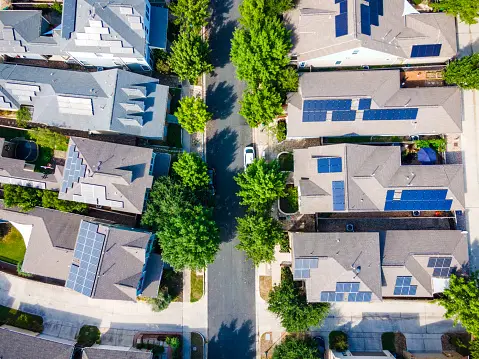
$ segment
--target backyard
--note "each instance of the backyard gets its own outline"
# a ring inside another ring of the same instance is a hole
[[[2,223],[0,226],[0,260],[2,260],[9,263],[16,264],[22,261],[24,257],[26,249],[24,240],[22,236],[15,227],[8,223]]]

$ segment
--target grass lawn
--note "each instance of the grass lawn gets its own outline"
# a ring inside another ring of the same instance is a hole
[[[204,344],[203,339],[200,334],[199,334],[195,332],[191,332],[191,359],[203,359],[204,353]]]
[[[96,326],[84,325],[80,330],[80,331],[77,338],[77,343],[82,346],[85,347],[90,347],[95,344],[100,344],[100,342],[101,334],[99,330]]]
[[[6,324],[9,325],[28,330],[40,333],[43,331],[43,319],[41,316],[30,314],[0,305],[0,325]]]
[[[169,295],[170,295],[173,302],[183,302],[183,277],[182,272],[176,272],[170,268],[164,269],[161,281],[161,288],[167,289]]]
[[[167,142],[168,146],[173,147],[180,148],[182,147],[181,138],[181,126],[177,124],[173,124],[169,123],[167,129]]]
[[[17,264],[23,260],[26,250],[25,243],[22,236],[14,226],[8,225],[9,227],[8,231],[4,237],[0,239],[0,259],[13,264]]]
[[[198,275],[195,270],[191,270],[191,291],[190,300],[191,302],[195,302],[202,298],[203,294],[203,275]]]

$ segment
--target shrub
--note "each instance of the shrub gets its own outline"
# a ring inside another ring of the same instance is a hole
[[[444,80],[449,84],[454,84],[464,89],[479,89],[479,52],[472,55],[460,58],[449,63],[444,71]]]
[[[165,341],[173,350],[173,351],[177,350],[180,346],[180,341],[178,337],[167,337]]]
[[[33,277],[33,275],[29,273],[25,272],[22,271],[23,260],[17,263],[17,274],[22,277],[28,278]]]
[[[51,9],[60,14],[61,14],[63,10],[63,6],[62,3],[58,2],[55,1],[52,5]]]
[[[155,68],[157,72],[164,74],[169,74],[171,70],[169,65],[168,62],[168,53],[165,51],[161,49],[155,49],[152,54],[153,60],[155,64]]]
[[[21,106],[19,110],[16,113],[16,120],[17,126],[22,128],[26,128],[28,124],[31,120],[31,113],[29,109],[27,107]]]
[[[287,121],[281,120],[279,121],[278,122],[276,128],[276,137],[278,142],[282,142],[282,141],[286,140],[287,131],[286,122]]]
[[[147,298],[146,301],[151,305],[151,309],[155,312],[159,312],[167,308],[171,302],[172,301],[171,297],[167,291],[168,290],[160,290],[157,297],[155,298]]]
[[[285,340],[274,348],[273,359],[311,359],[320,358],[320,354],[316,342],[313,338],[309,337],[301,338],[292,336],[288,336]]]
[[[340,331],[331,331],[329,335],[329,344],[331,349],[336,351],[343,352],[349,349],[348,341],[348,337],[344,332]]]
[[[101,340],[101,334],[97,326],[85,325],[80,329],[80,331],[77,337],[77,343],[79,346],[86,347],[90,347],[94,345],[95,344],[100,344]]]
[[[10,325],[15,327],[40,333],[43,331],[43,318],[40,316],[24,312],[6,307],[0,305],[0,326],[4,324]]]

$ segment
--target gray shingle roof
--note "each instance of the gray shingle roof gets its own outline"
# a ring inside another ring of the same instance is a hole
[[[60,343],[47,339],[13,331],[6,328],[0,327],[0,358],[5,359],[71,359],[73,351],[73,345]]]
[[[70,137],[69,148],[75,148],[82,160],[82,164],[86,166],[86,174],[65,191],[60,191],[59,198],[69,200],[101,205],[114,208],[115,210],[142,214],[146,192],[152,185],[153,177],[149,174],[153,151],[150,149],[97,141],[76,137]],[[93,194],[87,194],[93,190]]]
[[[446,198],[453,200],[451,210],[464,210],[464,177],[462,165],[401,165],[401,148],[396,146],[372,146],[348,144],[339,144],[294,150],[294,183],[299,188],[300,202],[300,212],[304,214],[312,214],[318,212],[333,212],[332,187],[332,181],[345,181],[345,210],[350,212],[357,211],[383,211],[385,207],[386,196],[387,190],[436,189],[448,189]],[[340,157],[342,161],[342,171],[334,173],[318,173],[317,162],[317,157]],[[316,191],[311,192],[311,183],[315,185]]]
[[[379,17],[379,26],[371,26],[371,36],[361,34],[360,0],[352,0],[347,2],[348,22],[348,34],[336,38],[335,16],[339,14],[340,9],[338,4],[334,2],[311,0],[301,0],[294,9],[286,14],[286,20],[290,28],[294,31],[293,40],[294,47],[292,52],[298,55],[298,61],[306,61],[362,47],[406,59],[410,58],[412,46],[424,44],[442,44],[440,56],[443,61],[454,56],[457,48],[455,34],[455,23],[454,18],[442,13],[430,13],[412,14],[403,16],[404,7],[406,2],[402,0],[392,0],[384,1],[384,15]]]
[[[352,135],[403,135],[426,134],[461,133],[462,129],[462,103],[460,89],[452,86],[442,87],[400,88],[400,70],[371,70],[367,71],[339,71],[304,73],[300,74],[299,95],[290,97],[293,99],[288,103],[288,137],[293,138],[337,136]],[[357,112],[357,119],[353,121],[334,121],[328,120],[321,122],[303,122],[303,101],[313,100],[360,99],[363,98],[372,98],[371,109],[395,109],[418,108],[417,118],[413,120],[362,120],[361,111]]]
[[[124,350],[120,350],[111,348],[92,347],[88,348],[84,348],[82,355],[82,359],[150,359],[153,357],[152,352],[141,351],[134,349]]]
[[[33,121],[57,127],[68,128],[85,131],[110,131],[152,138],[163,138],[164,132],[165,120],[169,95],[167,86],[160,85],[156,79],[126,71],[115,69],[97,72],[82,72],[25,66],[0,64],[0,87],[3,92],[7,92],[18,102],[12,104],[11,108],[15,108],[19,105],[33,105]],[[136,103],[141,104],[144,110],[136,112],[135,116],[141,118],[140,122],[127,121],[127,123],[121,123],[122,119],[130,117],[131,111],[125,109]],[[60,104],[60,100],[65,98],[69,101],[72,97],[75,102],[80,98],[92,102],[82,106],[84,113],[74,109],[72,104]],[[14,94],[12,86],[39,86],[35,91],[31,91],[29,95],[20,97]],[[134,95],[124,93],[129,89],[144,89],[146,96],[138,97]],[[4,97],[4,101],[9,103],[9,98]]]

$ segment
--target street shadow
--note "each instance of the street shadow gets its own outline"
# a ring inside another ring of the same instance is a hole
[[[233,0],[213,0],[211,2],[212,14],[210,28],[213,27],[213,29],[220,27],[226,22],[229,13],[232,8],[233,4]]]
[[[207,96],[206,96],[208,108],[213,114],[213,118],[222,120],[226,119],[233,113],[233,109],[237,100],[237,96],[234,89],[233,85],[227,84],[226,80],[221,82],[210,84],[207,88]]]
[[[234,31],[237,25],[237,21],[228,21],[215,29],[210,33],[209,41],[211,46],[211,53],[210,57],[212,64],[215,68],[222,68],[230,62],[231,39],[232,39]]]
[[[219,359],[251,358],[255,357],[255,335],[253,325],[249,320],[238,326],[236,318],[228,325],[223,323],[220,328],[217,335],[211,337],[208,346],[208,356],[212,358]]]

